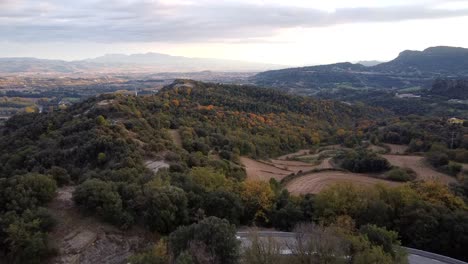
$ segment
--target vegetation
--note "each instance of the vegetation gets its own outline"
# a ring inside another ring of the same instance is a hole
[[[382,111],[364,107],[352,107],[336,102],[315,100],[247,86],[226,86],[186,81],[179,81],[162,90],[158,95],[137,97],[119,94],[99,96],[52,113],[29,113],[13,116],[0,129],[0,143],[1,215],[0,232],[4,253],[21,262],[34,261],[28,254],[46,257],[50,254],[47,242],[50,218],[41,208],[54,197],[56,185],[78,185],[72,198],[80,208],[124,229],[141,222],[148,230],[167,235],[180,226],[197,222],[205,217],[212,216],[224,218],[235,224],[258,224],[279,226],[289,229],[304,217],[301,207],[302,199],[293,199],[286,195],[279,201],[280,192],[273,185],[253,182],[243,182],[246,174],[239,163],[239,156],[266,157],[283,154],[324,141],[333,142],[337,128],[350,129],[357,122],[382,115]],[[145,166],[145,161],[162,159],[171,166],[168,170],[161,170],[156,174]],[[168,131],[175,128],[182,139],[182,148],[176,145]],[[296,217],[285,221],[279,216],[295,211]]]
[[[139,224],[157,235],[168,236],[153,247],[131,259],[131,263],[237,263],[242,260],[235,237],[235,227],[239,225],[254,225],[292,231],[302,222],[315,222],[315,228],[303,232],[323,235],[346,245],[331,248],[352,255],[354,263],[400,262],[400,254],[391,249],[401,240],[403,244],[465,259],[467,214],[465,185],[455,186],[452,191],[440,185],[415,183],[394,189],[378,187],[369,191],[345,185],[334,187],[316,196],[292,196],[276,181],[265,182],[245,181],[245,172],[239,161],[240,156],[268,158],[323,144],[341,143],[351,147],[362,145],[362,141],[413,143],[412,151],[426,151],[442,153],[451,161],[465,158],[464,127],[447,128],[440,120],[423,121],[392,120],[387,123],[372,121],[387,115],[385,111],[363,106],[351,106],[341,103],[288,95],[275,91],[246,86],[209,84],[187,81],[177,81],[156,95],[140,97],[118,95],[102,95],[53,113],[31,113],[14,116],[0,128],[0,220],[0,240],[2,250],[11,262],[23,263],[34,262],[40,263],[54,252],[47,243],[47,232],[53,227],[53,221],[43,208],[54,197],[57,185],[77,185],[72,199],[84,211],[123,229]],[[335,159],[342,167],[355,172],[382,172],[390,169],[389,163],[372,152],[357,148]],[[170,167],[153,171],[145,166],[146,161],[158,161]],[[402,171],[391,170],[394,180],[406,180]],[[436,232],[447,238],[442,240],[429,236]],[[181,144],[173,142],[174,133],[181,137]],[[446,163],[450,170],[457,171],[456,164]],[[457,134],[452,141],[446,139],[454,130]],[[324,226],[319,223],[336,223],[337,227]],[[317,248],[317,241],[309,241],[312,249]],[[324,260],[331,256],[323,253]]]
[[[468,244],[468,230],[465,225],[468,218],[467,206],[461,198],[451,193],[445,186],[430,182],[426,183],[416,183],[391,189],[381,186],[371,189],[357,187],[353,185],[338,185],[330,188],[318,194],[315,200],[315,217],[324,221],[331,221],[344,215],[352,217],[356,222],[358,228],[371,224],[398,232],[403,244],[407,246],[451,256],[462,259],[468,259],[464,249]],[[437,234],[444,239],[434,239],[433,234]]]
[[[381,172],[390,169],[390,165],[387,160],[379,156],[375,153],[364,149],[359,149],[355,151],[348,151],[343,154],[338,156],[336,160],[340,165],[343,168],[353,172],[362,173],[366,173]]]

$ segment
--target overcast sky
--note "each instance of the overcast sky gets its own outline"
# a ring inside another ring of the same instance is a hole
[[[458,0],[253,0],[0,0],[0,57],[33,57],[72,60],[99,56],[108,53],[135,53],[156,52],[193,57],[219,58],[265,62],[287,65],[308,65],[343,61],[374,60],[391,60],[401,51],[407,49],[421,50],[428,47],[442,45],[468,47],[468,1]]]

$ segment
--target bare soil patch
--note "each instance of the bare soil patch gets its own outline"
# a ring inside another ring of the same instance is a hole
[[[286,187],[291,193],[296,195],[305,194],[314,194],[318,193],[322,190],[328,186],[338,183],[348,182],[362,186],[372,186],[376,184],[386,184],[392,186],[400,185],[398,183],[384,180],[370,177],[367,175],[362,174],[350,173],[338,171],[322,171],[324,172],[313,173],[302,176],[294,179],[287,183]]]
[[[170,166],[169,164],[164,161],[150,160],[149,160],[145,162],[145,166],[149,169],[156,173],[161,169],[165,168],[169,168]]]
[[[125,263],[125,260],[135,252],[147,245],[151,238],[146,236],[145,231],[136,229],[126,231],[122,231],[113,226],[101,222],[93,217],[82,216],[75,206],[72,200],[72,194],[75,187],[64,187],[59,189],[56,197],[48,206],[50,212],[58,222],[56,227],[52,231],[49,236],[52,246],[58,249],[58,255],[51,260],[50,263],[57,264],[90,264],[94,263],[117,264]]]
[[[455,178],[439,172],[437,171],[424,161],[424,157],[418,156],[396,155],[382,155],[382,157],[386,158],[393,166],[397,166],[403,168],[409,168],[413,170],[417,175],[417,179],[424,180],[432,180],[439,181],[446,184],[451,183],[456,181]]]
[[[169,132],[173,140],[175,145],[178,147],[182,148],[182,139],[180,135],[179,130],[175,129],[170,129]]]
[[[405,154],[405,153],[408,148],[408,146],[406,145],[387,144],[384,144],[390,148],[390,154]]]

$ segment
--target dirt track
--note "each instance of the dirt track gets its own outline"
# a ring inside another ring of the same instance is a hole
[[[406,145],[387,144],[384,144],[390,148],[390,154],[404,154],[407,149],[408,149],[408,146]]]
[[[377,184],[386,184],[392,186],[398,185],[398,183],[383,180],[374,178],[361,174],[349,173],[337,171],[325,171],[323,172],[313,173],[296,178],[290,181],[286,186],[286,187],[291,193],[296,195],[312,193],[313,194],[319,193],[322,189],[333,184],[343,182],[347,182],[359,185],[370,186]]]

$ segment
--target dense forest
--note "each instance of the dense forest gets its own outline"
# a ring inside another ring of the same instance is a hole
[[[139,226],[164,237],[153,246],[131,258],[130,263],[255,263],[255,255],[264,253],[252,250],[242,257],[235,235],[236,227],[241,225],[271,227],[287,231],[296,230],[301,222],[316,223],[303,232],[324,234],[338,244],[340,255],[329,252],[326,256],[340,262],[339,256],[350,256],[348,263],[405,263],[404,253],[398,251],[400,243],[468,260],[465,249],[468,245],[468,215],[467,206],[468,184],[464,182],[452,188],[432,183],[412,183],[396,188],[379,187],[371,190],[344,186],[333,187],[317,195],[293,196],[276,181],[265,182],[247,181],[238,157],[268,158],[323,144],[357,144],[366,137],[375,142],[400,142],[418,146],[435,142],[447,144],[438,152],[457,156],[452,151],[464,148],[463,125],[455,140],[446,141],[445,135],[453,134],[437,122],[429,123],[398,120],[382,123],[393,116],[383,109],[290,95],[276,91],[249,86],[223,85],[179,80],[154,95],[138,97],[113,94],[102,95],[53,113],[15,115],[0,128],[0,239],[2,253],[11,263],[40,263],[57,252],[49,245],[47,236],[56,221],[48,212],[47,206],[60,186],[76,185],[72,200],[84,212],[123,229]],[[349,155],[349,169],[359,171],[364,165],[379,170],[386,163],[372,156]],[[145,166],[145,162],[155,160],[169,164],[169,168],[153,171]],[[425,124],[430,125],[432,133],[427,134]],[[180,136],[180,142],[174,139],[174,133]],[[438,232],[444,239],[433,237]]]

